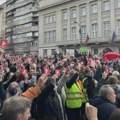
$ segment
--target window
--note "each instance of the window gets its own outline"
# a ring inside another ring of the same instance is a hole
[[[119,35],[120,33],[120,19],[118,20],[117,21],[117,29]]]
[[[92,24],[92,36],[93,38],[97,37],[97,31],[98,27],[97,29],[97,23],[93,23],[95,24]]]
[[[49,23],[52,23],[52,16],[49,16]]]
[[[56,40],[56,32],[57,31],[53,30],[53,42],[57,41]]]
[[[72,32],[71,30],[72,34],[71,33],[72,36],[72,40],[75,40],[76,38],[76,27],[72,27]]]
[[[12,20],[15,21],[24,19],[28,19],[26,18],[30,17],[34,15],[31,13],[17,17],[14,19]]]
[[[56,31],[54,30],[50,31],[46,31],[45,34],[45,43],[51,43],[56,41]]]
[[[65,29],[67,28],[63,29],[63,40],[67,40],[67,29]]]
[[[91,6],[92,8],[92,13],[97,13],[97,4],[95,4]]]
[[[120,8],[120,0],[116,0],[116,4],[117,8]]]
[[[49,33],[47,32],[45,32],[45,43],[48,43],[49,41]]]
[[[86,7],[82,7],[81,10],[81,16],[85,16],[86,14]]]
[[[76,18],[76,9],[72,9],[71,14],[72,15],[71,18]]]
[[[86,36],[86,25],[82,25],[81,28],[81,32],[82,38],[85,38]]]
[[[94,50],[94,54],[98,54],[98,49],[96,47]]]
[[[65,12],[67,11],[63,12],[63,20],[67,20],[67,12]]]
[[[48,23],[48,17],[45,17],[45,23]]]
[[[50,23],[54,23],[56,20],[56,15],[54,14],[55,15],[46,16],[44,19],[46,24]]]
[[[53,32],[51,31],[49,31],[49,42],[52,42],[53,34]]]
[[[106,11],[110,10],[110,5],[109,1],[104,1],[103,3],[104,11]]]
[[[104,23],[104,36],[106,37],[110,36],[110,23],[111,22],[107,21],[105,22]]]
[[[53,17],[53,22],[57,21],[56,20],[56,15],[51,16]]]
[[[33,32],[34,36],[38,36],[38,32],[34,32],[34,34]]]

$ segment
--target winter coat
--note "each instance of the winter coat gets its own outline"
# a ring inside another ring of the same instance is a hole
[[[94,77],[95,80],[99,81],[100,78],[102,78],[102,68],[100,67],[99,66],[96,70]]]
[[[37,120],[64,120],[63,109],[60,102],[57,92],[54,90],[54,87],[51,83],[43,89],[41,93],[38,97],[37,102],[37,115],[38,115],[36,119]]]
[[[106,99],[99,96],[99,97],[94,98],[90,103],[91,104],[96,107],[97,107],[98,111],[98,120],[109,120],[110,115],[118,108],[112,103]]]

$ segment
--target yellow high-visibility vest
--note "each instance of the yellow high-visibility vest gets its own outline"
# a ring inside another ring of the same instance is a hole
[[[84,78],[82,82],[82,86],[83,86],[82,89],[83,94],[84,92],[83,96],[84,95],[82,98],[84,99],[82,99],[84,103],[89,101],[88,97],[87,90],[88,89],[84,88],[83,84],[84,84],[86,78]]]
[[[80,92],[80,88],[79,84],[76,84],[74,83],[71,88],[69,88],[65,87],[66,95],[66,106],[69,108],[77,108],[81,107],[82,103],[82,93]]]

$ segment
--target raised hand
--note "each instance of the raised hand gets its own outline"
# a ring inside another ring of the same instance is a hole
[[[39,87],[43,87],[46,82],[48,79],[47,75],[43,74],[39,77],[37,84]]]
[[[93,106],[88,103],[86,103],[85,109],[86,115],[88,119],[89,120],[98,120],[97,117],[97,108]]]
[[[55,73],[52,77],[51,82],[53,85],[56,85],[56,81],[58,77]]]

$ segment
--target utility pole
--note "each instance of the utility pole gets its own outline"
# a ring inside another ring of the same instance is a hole
[[[80,39],[80,48],[82,45],[82,34],[81,25],[77,22],[73,22],[79,25],[79,29]]]

